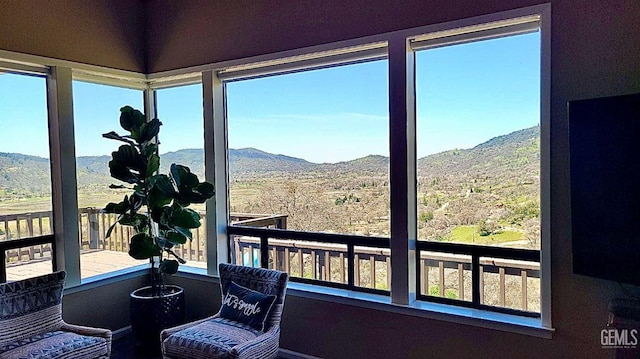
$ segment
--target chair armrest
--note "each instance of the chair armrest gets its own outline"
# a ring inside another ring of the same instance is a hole
[[[112,336],[112,332],[108,329],[89,327],[85,326],[73,325],[64,322],[60,329],[66,331],[74,332],[74,333],[87,336],[94,336],[101,337],[106,339],[111,340]]]
[[[160,336],[160,341],[162,342],[166,339],[171,335],[182,330],[186,329],[206,321],[217,318],[219,317],[219,313],[216,313],[215,315],[191,322],[174,327],[165,329],[161,331]]]
[[[258,357],[263,358],[276,358],[279,349],[280,325],[274,325],[269,330],[252,340],[244,342],[232,348],[231,352],[233,358],[254,358]]]
[[[72,332],[81,335],[87,336],[100,337],[106,339],[107,345],[107,356],[110,356],[111,351],[112,337],[112,332],[107,329],[82,326],[70,324],[63,322],[60,330]]]

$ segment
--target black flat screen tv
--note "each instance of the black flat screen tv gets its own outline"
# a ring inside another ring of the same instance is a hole
[[[572,101],[568,103],[570,159],[571,215],[573,273],[640,286],[640,94],[600,98]]]

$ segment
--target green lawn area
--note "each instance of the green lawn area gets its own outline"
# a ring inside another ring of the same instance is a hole
[[[520,240],[522,239],[522,233],[520,232],[509,230],[503,230],[498,233],[486,236],[480,236],[477,226],[458,226],[452,230],[450,235],[445,239],[448,241],[462,243],[470,243],[487,245]]]

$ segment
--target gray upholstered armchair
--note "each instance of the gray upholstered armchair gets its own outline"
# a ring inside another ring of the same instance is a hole
[[[267,269],[246,267],[220,263],[219,267],[222,304],[220,311],[211,317],[162,331],[161,336],[163,357],[174,359],[224,358],[276,358],[279,349],[280,321],[284,304],[288,274],[283,272]],[[254,314],[263,314],[263,319],[255,320]]]
[[[111,340],[112,334],[109,330],[72,325],[65,323],[62,318],[62,296],[66,272],[62,271],[37,277],[6,283],[0,284],[0,359],[26,358],[35,359],[41,358],[52,359],[80,359],[109,358],[111,350]]]

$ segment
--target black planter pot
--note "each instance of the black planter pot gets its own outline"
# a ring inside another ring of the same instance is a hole
[[[185,311],[184,292],[183,288],[173,285],[164,285],[159,295],[152,290],[150,286],[137,289],[130,294],[130,312],[131,326],[136,342],[136,349],[140,351],[149,352],[160,352],[160,340],[159,333],[164,329],[179,325],[185,323]]]

